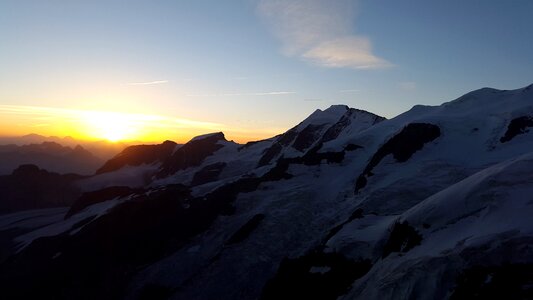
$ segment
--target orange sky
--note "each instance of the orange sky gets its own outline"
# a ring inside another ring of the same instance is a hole
[[[49,136],[71,136],[78,139],[92,140],[127,141],[158,142],[168,139],[181,143],[187,142],[191,138],[197,135],[213,132],[224,131],[227,139],[242,143],[253,140],[268,138],[280,133],[287,129],[277,129],[258,131],[241,130],[217,123],[197,121],[160,115],[90,110],[56,108],[33,106],[6,105],[0,105],[0,136],[14,136],[34,133]]]

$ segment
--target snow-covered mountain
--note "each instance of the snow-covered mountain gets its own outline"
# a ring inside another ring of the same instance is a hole
[[[528,299],[533,297],[533,198],[533,135],[528,131],[533,125],[533,89],[533,85],[521,89],[505,91],[486,88],[469,93],[456,100],[437,106],[418,106],[390,120],[365,111],[338,106],[316,111],[298,125],[283,134],[266,140],[240,145],[226,139],[222,132],[197,137],[180,147],[170,142],[151,147],[129,148],[110,161],[94,176],[78,183],[85,192],[70,208],[21,212],[0,217],[0,240],[4,241],[0,257],[0,285],[6,296],[15,298],[52,297],[63,299],[361,299],[452,299],[489,298]]]

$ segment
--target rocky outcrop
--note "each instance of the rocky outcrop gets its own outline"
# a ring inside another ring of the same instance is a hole
[[[361,189],[366,186],[368,176],[372,176],[372,171],[381,161],[385,157],[391,154],[397,162],[405,162],[416,152],[422,149],[425,144],[434,140],[440,136],[440,128],[436,125],[424,123],[410,123],[397,134],[390,139],[378,149],[369,162],[363,172],[356,181],[355,192],[357,192]]]
[[[512,139],[518,135],[526,133],[530,130],[528,130],[529,127],[533,127],[533,117],[529,116],[523,116],[513,119],[509,124],[507,130],[503,137],[500,138],[500,142],[503,143],[511,141]]]
[[[193,186],[204,184],[209,182],[216,181],[218,178],[221,172],[223,171],[227,164],[224,162],[220,162],[212,164],[206,166],[199,171],[195,173],[190,185]]]

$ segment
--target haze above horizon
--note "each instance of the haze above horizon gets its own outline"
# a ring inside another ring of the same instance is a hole
[[[324,109],[333,104],[344,104],[391,118],[417,104],[435,105],[452,100],[467,92],[486,86],[502,89],[520,88],[533,82],[533,27],[531,21],[533,2],[525,0],[509,2],[493,0],[468,2],[455,0],[438,3],[419,0],[406,1],[334,0],[141,1],[24,1],[4,0],[0,5],[0,135],[20,135],[32,133],[90,139],[160,141],[168,139],[183,143],[195,135],[223,130],[228,138],[241,142],[267,138],[286,131],[318,108]]]

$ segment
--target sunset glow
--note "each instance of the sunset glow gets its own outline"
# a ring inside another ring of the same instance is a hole
[[[112,142],[134,138],[139,131],[136,127],[136,122],[134,115],[130,115],[122,113],[110,112],[98,112],[92,111],[90,112],[83,112],[82,114],[88,127],[92,130],[94,136],[106,139]]]
[[[246,139],[245,133],[233,130],[223,124],[168,117],[168,116],[110,111],[86,110],[30,106],[0,105],[0,135],[5,136],[21,135],[29,133],[36,133],[44,135],[65,136],[70,136],[81,139],[91,140],[126,141],[159,142],[166,139],[170,139],[180,142],[185,142],[196,135],[223,130],[227,129],[234,138],[241,141]],[[264,136],[270,136],[273,132],[264,132]]]

